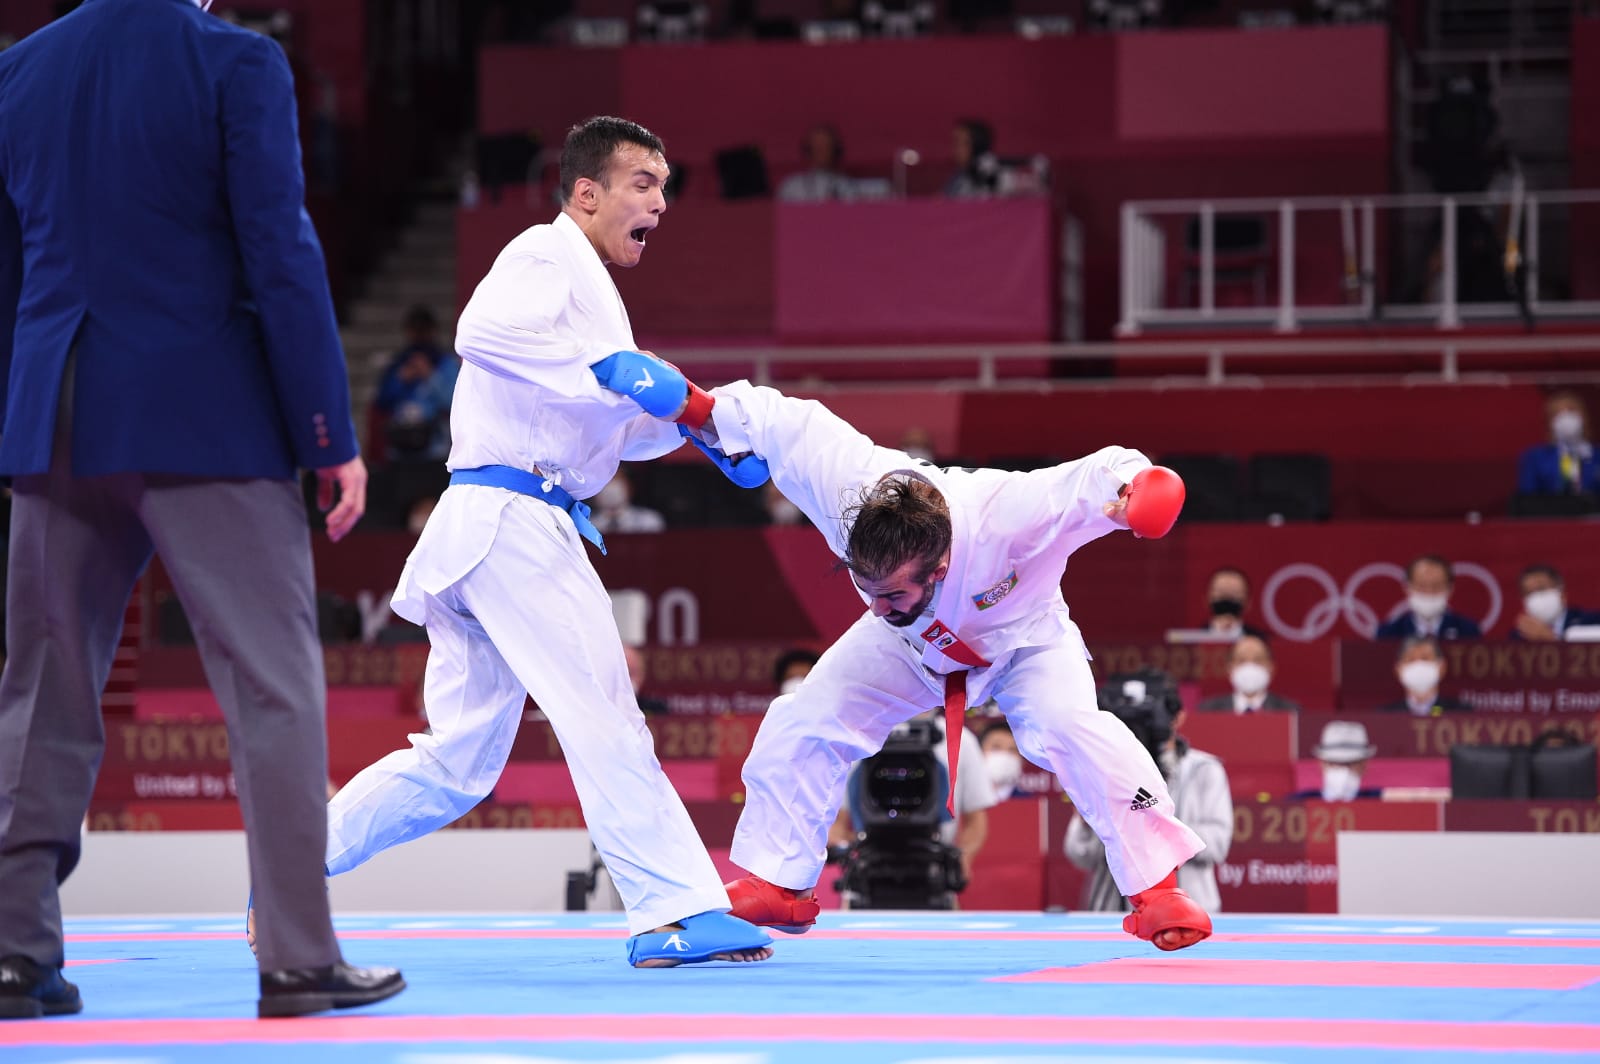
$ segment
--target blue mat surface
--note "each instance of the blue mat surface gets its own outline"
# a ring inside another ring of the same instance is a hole
[[[68,976],[82,987],[86,1008],[80,1017],[0,1023],[0,1062],[309,1062],[443,1064],[582,1061],[669,1064],[1043,1064],[1054,1061],[1174,1061],[1437,1062],[1492,1058],[1498,1063],[1600,1060],[1600,924],[1220,916],[1215,937],[1189,950],[1166,955],[1125,935],[1110,915],[829,913],[810,936],[776,936],[777,955],[767,963],[635,970],[625,964],[625,928],[618,914],[527,914],[340,918],[338,923],[348,961],[400,966],[410,985],[402,995],[374,1007],[294,1020],[256,1021],[255,967],[235,916],[70,921]]]

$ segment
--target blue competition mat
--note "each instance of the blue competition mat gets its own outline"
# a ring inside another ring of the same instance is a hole
[[[341,918],[338,923],[348,961],[402,967],[410,987],[393,1000],[368,1008],[291,1020],[255,1020],[255,967],[236,917],[70,920],[68,976],[81,986],[86,1005],[81,1017],[0,1022],[0,1062],[308,1062],[440,1064],[584,1061],[677,1064],[1037,1064],[1054,1061],[1185,1061],[1438,1062],[1494,1058],[1495,1064],[1600,1060],[1600,923],[1220,916],[1212,940],[1170,955],[1123,934],[1116,916],[995,913],[827,913],[811,935],[779,938],[769,963],[638,970],[627,967],[621,914],[528,914]]]

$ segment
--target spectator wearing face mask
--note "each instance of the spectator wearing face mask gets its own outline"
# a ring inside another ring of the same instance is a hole
[[[1524,495],[1600,494],[1600,462],[1596,461],[1595,450],[1589,439],[1589,428],[1586,410],[1581,398],[1572,391],[1557,391],[1546,399],[1546,413],[1550,430],[1550,442],[1536,445],[1524,451],[1519,464],[1518,493]]]
[[[623,469],[619,468],[617,472],[589,502],[592,511],[591,521],[602,534],[623,533],[653,533],[665,531],[666,523],[662,514],[655,510],[633,504],[631,482]]]
[[[1003,801],[1015,795],[1024,769],[1024,764],[1008,722],[1001,720],[990,725],[982,734],[980,742],[984,764],[997,800]]]
[[[1242,570],[1234,567],[1222,567],[1213,572],[1208,581],[1207,597],[1209,616],[1206,628],[1220,639],[1233,639],[1245,634],[1264,639],[1265,633],[1244,622],[1244,613],[1249,604],[1250,590],[1248,579]]]
[[[1403,639],[1416,636],[1429,636],[1441,640],[1476,639],[1482,634],[1478,625],[1469,618],[1449,611],[1448,602],[1454,583],[1453,568],[1447,560],[1436,555],[1423,555],[1414,559],[1407,568],[1407,610],[1379,626],[1375,634],[1377,639]]]
[[[1444,712],[1467,710],[1469,707],[1452,697],[1441,695],[1440,685],[1446,669],[1439,643],[1435,638],[1423,636],[1406,638],[1396,659],[1396,674],[1405,692],[1405,698],[1381,707],[1384,712],[1406,712],[1419,717],[1440,715]]]
[[[1364,725],[1357,721],[1331,720],[1324,726],[1319,743],[1311,751],[1321,764],[1322,782],[1320,789],[1297,792],[1289,797],[1293,799],[1319,798],[1329,802],[1346,802],[1361,798],[1377,798],[1383,796],[1380,789],[1362,787],[1361,782],[1370,760],[1377,752],[1376,746],[1371,743]]]
[[[1586,611],[1569,606],[1566,600],[1564,580],[1559,571],[1547,564],[1534,564],[1526,568],[1519,576],[1519,587],[1523,602],[1523,612],[1517,617],[1510,636],[1511,640],[1560,641],[1569,628],[1588,625],[1600,625],[1600,612]]]
[[[1201,711],[1231,711],[1237,714],[1265,711],[1297,711],[1301,708],[1297,703],[1273,692],[1270,688],[1275,671],[1275,664],[1271,648],[1265,639],[1254,635],[1242,635],[1232,645],[1229,658],[1229,676],[1232,693],[1203,700],[1197,708]]]
[[[807,649],[797,648],[784,652],[775,660],[773,672],[773,681],[780,697],[794,692],[809,673],[819,659],[819,655]]]

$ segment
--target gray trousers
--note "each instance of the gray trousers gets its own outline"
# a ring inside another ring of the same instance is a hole
[[[340,961],[325,884],[327,762],[324,670],[317,629],[308,525],[298,484],[287,480],[225,480],[134,474],[86,478],[70,474],[70,401],[64,401],[49,473],[16,478],[11,523],[6,629],[8,656],[0,683],[0,957],[19,954],[52,968],[65,961],[59,887],[80,860],[81,831],[105,745],[100,703],[133,587],[154,552],[160,554],[194,631],[207,677],[226,718],[233,769],[246,828],[261,970],[319,967]]]

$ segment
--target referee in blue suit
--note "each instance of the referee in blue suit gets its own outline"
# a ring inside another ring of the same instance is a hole
[[[296,470],[316,469],[330,537],[339,540],[363,513],[366,487],[322,253],[306,211],[290,67],[277,43],[206,14],[197,0],[90,0],[0,55],[0,474],[13,478],[6,667],[0,681],[0,1019],[79,1012],[79,991],[60,974],[65,957],[58,888],[80,859],[80,833],[105,743],[99,707],[132,588],[154,552],[160,554],[193,628],[208,678],[226,717],[257,909],[261,1016],[294,1015],[379,1001],[404,988],[399,971],[345,965],[333,930],[325,884],[326,697],[306,514]]]

